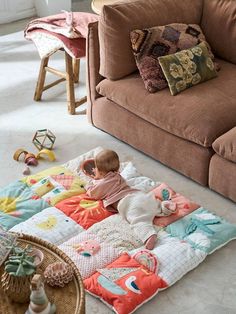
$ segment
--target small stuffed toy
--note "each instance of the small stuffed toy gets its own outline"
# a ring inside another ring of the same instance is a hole
[[[77,253],[81,254],[81,255],[89,257],[96,254],[100,249],[100,244],[95,240],[90,239],[85,241],[84,241],[78,244],[73,246],[76,249]]]

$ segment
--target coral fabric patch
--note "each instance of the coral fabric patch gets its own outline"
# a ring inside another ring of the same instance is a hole
[[[94,224],[112,215],[112,214],[103,207],[103,202],[100,200],[95,200],[88,197],[87,194],[82,194],[75,196],[71,197],[56,204],[56,207],[61,210],[67,215],[81,225],[85,229],[87,229]]]
[[[151,297],[157,293],[159,289],[163,289],[167,287],[167,285],[165,281],[132,258],[127,254],[123,254],[111,264],[102,269],[98,269],[96,273],[84,281],[85,289],[92,294],[101,298],[106,303],[112,306],[113,310],[117,313],[122,314],[132,313],[135,309],[145,302]]]
[[[199,205],[191,201],[182,195],[178,193],[177,193],[166,184],[164,183],[163,183],[153,190],[153,191],[156,197],[157,198],[162,201],[166,200],[170,200],[176,204],[176,209],[177,207],[176,213],[172,214],[171,216],[163,217],[155,217],[154,222],[155,225],[159,226],[164,227],[181,218],[195,210],[200,207]]]

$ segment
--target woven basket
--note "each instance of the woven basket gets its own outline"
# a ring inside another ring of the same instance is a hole
[[[45,290],[47,295],[50,302],[55,303],[57,309],[56,314],[85,314],[85,294],[83,286],[83,282],[80,274],[78,269],[69,257],[58,248],[56,246],[38,238],[33,236],[21,234],[17,241],[20,246],[24,247],[29,244],[33,247],[40,249],[44,255],[44,259],[42,263],[37,270],[37,273],[42,274],[48,265],[58,261],[65,262],[71,266],[74,273],[73,280],[64,287],[62,288],[51,287],[45,284]],[[8,298],[3,292],[0,286],[0,305],[1,313],[14,314],[24,314],[28,307],[28,303],[23,304],[17,303],[11,303]],[[4,264],[0,268],[0,277],[4,272]]]

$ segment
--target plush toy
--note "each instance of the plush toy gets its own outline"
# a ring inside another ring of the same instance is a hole
[[[100,245],[96,240],[90,239],[85,241],[84,241],[78,244],[73,246],[76,249],[77,253],[81,254],[81,255],[89,257],[96,254],[100,249]]]

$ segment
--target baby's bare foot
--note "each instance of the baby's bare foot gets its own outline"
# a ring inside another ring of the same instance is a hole
[[[145,248],[149,250],[152,250],[154,247],[157,239],[157,235],[155,234],[154,234],[148,238],[145,244]]]

